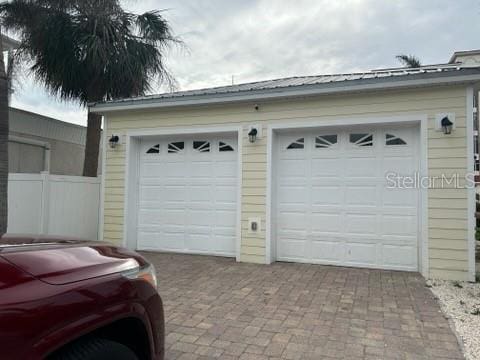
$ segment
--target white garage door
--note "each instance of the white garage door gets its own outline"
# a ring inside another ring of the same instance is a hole
[[[374,129],[352,128],[345,130],[332,130],[293,132],[278,135],[276,161],[276,217],[275,222],[276,260],[416,271],[418,267],[418,189],[392,189],[386,178],[387,173],[412,176],[417,171],[419,162],[418,128],[408,127]]]
[[[138,230],[137,249],[234,256],[235,251],[237,200],[237,141],[235,136],[205,136],[199,135],[194,137],[148,140],[142,141],[140,165],[139,195]]]

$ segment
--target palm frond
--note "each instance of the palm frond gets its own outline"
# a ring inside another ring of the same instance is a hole
[[[418,68],[422,66],[419,58],[413,55],[408,55],[402,54],[396,56],[397,60],[399,60],[405,67],[412,68]]]
[[[124,11],[117,0],[14,0],[0,4],[0,13],[4,27],[19,34],[21,39],[20,48],[24,55],[32,61],[31,71],[37,80],[45,85],[49,91],[63,99],[76,99],[85,104],[94,101],[141,95],[151,90],[154,83],[159,81],[170,86],[174,83],[173,77],[164,64],[164,51],[172,44],[182,43],[173,36],[169,24],[159,11],[152,11],[139,15]]]

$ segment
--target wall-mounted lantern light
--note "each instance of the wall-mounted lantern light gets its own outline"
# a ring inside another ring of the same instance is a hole
[[[112,149],[113,149],[118,145],[120,138],[119,140],[119,136],[115,135],[112,135],[109,140],[109,144]]]
[[[455,130],[456,126],[456,118],[455,113],[439,113],[435,115],[435,130],[439,132],[443,132],[443,134],[448,135],[452,133]]]
[[[446,116],[442,118],[441,122],[441,126],[444,134],[447,135],[451,134],[453,125],[453,124],[452,120],[451,122],[448,116]]]
[[[258,132],[257,128],[253,127],[252,127],[248,133],[250,143],[254,143],[256,141]]]

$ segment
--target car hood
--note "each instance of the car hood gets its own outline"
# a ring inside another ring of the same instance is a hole
[[[42,281],[55,285],[61,285],[130,270],[145,266],[146,262],[142,257],[134,252],[103,242],[95,242],[75,239],[35,237],[3,236],[0,240],[0,256],[12,264]]]

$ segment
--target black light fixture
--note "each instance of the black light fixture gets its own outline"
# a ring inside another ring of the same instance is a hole
[[[445,116],[441,121],[441,123],[442,129],[444,134],[447,135],[451,134],[452,130],[453,124],[448,117],[449,116]]]
[[[249,132],[248,134],[250,143],[254,143],[255,142],[257,137],[258,131],[256,128],[252,128]]]
[[[109,140],[109,144],[112,149],[113,149],[118,145],[119,141],[119,136],[115,135],[112,135]]]

